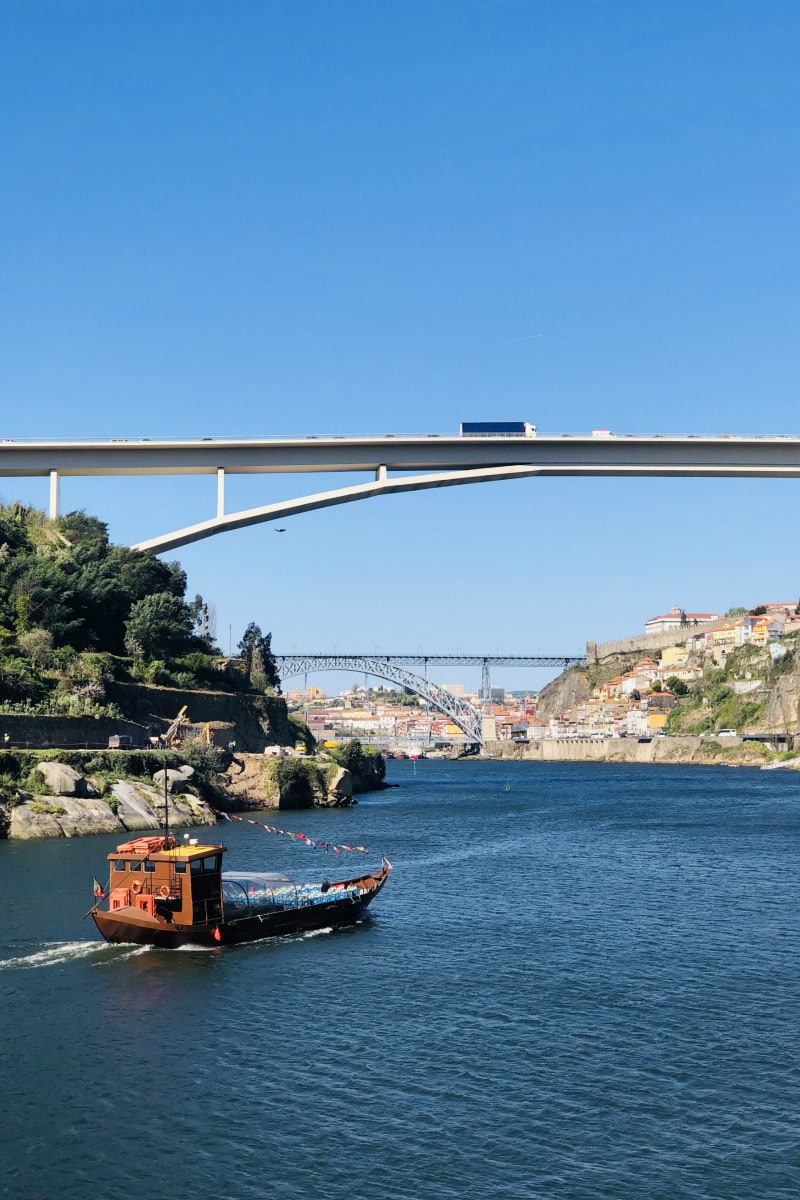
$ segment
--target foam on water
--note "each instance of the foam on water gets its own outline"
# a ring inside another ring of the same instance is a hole
[[[222,948],[218,945],[192,944],[187,943],[167,950],[168,953],[185,953],[218,954]]]
[[[71,941],[68,942],[45,943],[43,947],[30,953],[0,960],[0,970],[22,970],[43,968],[62,965],[86,959],[96,959],[100,962],[111,959],[116,961],[147,950],[147,947],[125,945],[113,946],[105,942],[83,941]]]

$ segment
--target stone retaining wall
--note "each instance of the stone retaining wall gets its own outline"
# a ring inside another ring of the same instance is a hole
[[[254,699],[242,694],[208,691],[194,691],[115,681],[107,685],[107,694],[121,709],[145,724],[152,723],[159,726],[158,731],[162,733],[183,707],[187,707],[186,718],[193,726],[201,727],[205,722],[233,727],[234,733],[230,740],[236,741],[238,749],[260,754],[271,741],[286,744],[290,741],[288,726],[285,722],[285,705],[280,698],[267,701],[283,718],[272,723],[266,718],[260,718],[254,708]]]
[[[0,715],[0,747],[37,748],[55,747],[65,749],[100,748],[107,747],[110,736],[119,735],[129,736],[134,747],[142,747],[147,745],[148,730],[142,725],[129,720],[103,717],[34,716],[14,714]]]

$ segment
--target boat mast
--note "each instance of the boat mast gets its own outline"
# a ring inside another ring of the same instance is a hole
[[[168,846],[169,832],[168,797],[168,786],[167,757],[165,754],[164,767],[164,839],[165,839],[164,846],[165,850]]]

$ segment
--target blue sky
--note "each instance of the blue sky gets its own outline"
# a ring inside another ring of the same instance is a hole
[[[800,433],[798,412],[800,11],[796,3],[453,2],[108,2],[7,4],[0,14],[0,100],[4,145],[0,194],[0,436],[29,437],[455,432],[462,419],[528,419],[545,431]],[[583,480],[525,481],[391,497],[294,518],[280,537],[267,526],[218,537],[177,553],[195,590],[216,604],[221,645],[253,619],[272,632],[276,649],[571,652],[585,643],[627,634],[676,602],[697,611],[797,597],[800,590],[792,545],[798,485],[791,481]],[[64,481],[61,502],[107,519],[115,541],[134,541],[213,514],[214,481]],[[314,490],[324,481],[279,477],[230,481],[229,509]],[[0,480],[2,498],[46,504],[45,482]],[[546,675],[499,672],[496,683],[541,685]]]

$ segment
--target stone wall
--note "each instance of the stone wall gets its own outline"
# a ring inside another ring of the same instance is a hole
[[[290,744],[292,739],[289,733],[285,704],[281,698],[263,698],[231,693],[194,691],[115,682],[107,684],[107,697],[127,714],[125,718],[16,715],[0,716],[0,746],[80,748],[99,748],[107,746],[109,737],[117,734],[130,736],[133,747],[145,747],[152,729],[162,734],[185,705],[188,725],[184,729],[190,736],[203,737],[205,722],[211,725],[212,741],[223,746],[234,740],[239,750],[260,753],[271,743]],[[257,711],[257,706],[264,706],[264,716]]]
[[[723,619],[718,621],[688,625],[671,630],[653,633],[643,633],[627,638],[618,639],[599,644],[591,642],[587,642],[587,661],[591,662],[595,659],[602,659],[614,653],[643,653],[684,643],[691,637],[699,633],[711,631],[720,628],[729,622]]]
[[[269,743],[289,744],[290,739],[283,698],[259,698],[241,694],[210,691],[195,691],[113,681],[107,685],[107,696],[133,719],[144,725],[153,725],[161,734],[185,705],[187,722],[199,728],[206,722],[232,727],[237,749],[260,754]],[[256,712],[256,706],[263,703],[264,711],[273,710],[272,719]]]
[[[37,748],[55,747],[64,749],[105,748],[110,737],[117,734],[130,736],[133,745],[139,747],[147,745],[148,733],[144,725],[125,719],[87,717],[8,715],[0,715],[0,747]]]

